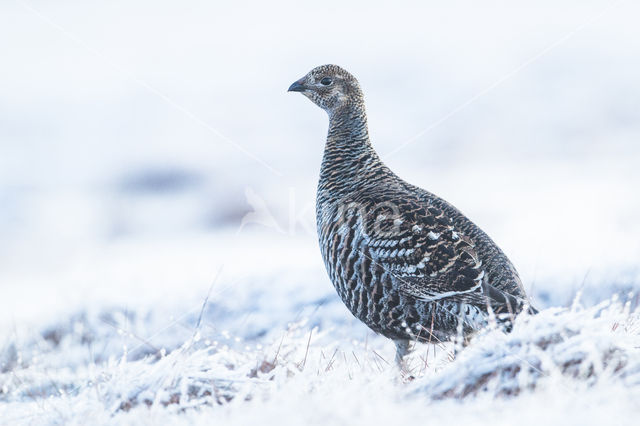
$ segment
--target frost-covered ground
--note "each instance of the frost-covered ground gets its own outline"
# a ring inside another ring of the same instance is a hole
[[[270,244],[252,248],[240,237],[244,257],[241,263],[228,258],[211,282],[202,279],[200,289],[189,288],[188,278],[173,277],[171,271],[178,265],[187,269],[193,264],[183,258],[158,258],[158,269],[169,272],[163,280],[174,285],[163,287],[160,276],[145,280],[147,289],[110,285],[110,278],[94,293],[102,293],[105,300],[73,301],[74,296],[59,288],[44,297],[58,301],[59,313],[38,315],[39,320],[15,320],[3,329],[0,383],[0,416],[6,424],[29,423],[203,423],[246,424],[253,421],[265,424],[381,424],[410,421],[538,424],[541,420],[571,424],[635,424],[640,394],[640,317],[635,296],[629,295],[594,305],[578,300],[569,307],[546,308],[537,317],[521,317],[510,335],[489,329],[453,358],[453,344],[416,346],[410,363],[415,380],[403,380],[393,365],[393,344],[373,334],[351,318],[326,281],[320,266],[303,261],[315,252],[301,243],[286,242],[295,248],[282,249],[283,240],[271,235]],[[247,258],[256,260],[258,268],[238,274]],[[123,259],[113,259],[111,267],[127,268]],[[46,309],[47,304],[34,295],[34,302]],[[271,261],[259,257],[267,251],[274,256]]]
[[[640,107],[638,6],[632,1],[504,2],[389,3],[211,2],[174,3],[147,0],[98,2],[17,0],[0,3],[0,284],[0,424],[177,423],[346,424],[455,423],[468,424],[635,424],[640,410],[640,324],[638,317],[640,238]],[[286,87],[314,66],[330,61],[352,69],[366,90],[371,132],[376,149],[399,175],[448,199],[481,225],[513,259],[541,315],[521,318],[509,336],[489,329],[454,357],[452,345],[419,345],[411,361],[415,380],[402,380],[392,365],[394,346],[353,319],[337,298],[323,268],[314,234],[313,200],[326,126],[325,114]]]

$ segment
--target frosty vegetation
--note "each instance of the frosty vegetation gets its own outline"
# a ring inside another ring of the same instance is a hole
[[[205,421],[212,415],[224,416],[225,410],[244,408],[249,411],[271,400],[311,400],[319,394],[350,395],[342,400],[322,399],[328,407],[339,403],[343,409],[357,410],[364,396],[374,404],[392,404],[398,409],[414,410],[420,404],[431,409],[447,401],[462,401],[478,404],[487,398],[512,399],[540,393],[581,394],[594,389],[605,392],[622,388],[636,395],[640,386],[640,317],[636,298],[614,299],[583,309],[577,299],[571,308],[548,308],[536,316],[521,315],[509,335],[490,327],[476,336],[466,348],[455,348],[453,344],[417,345],[410,362],[412,376],[403,378],[392,363],[392,349],[380,338],[372,337],[371,341],[336,342],[331,331],[340,324],[314,326],[304,319],[290,325],[279,334],[236,336],[204,326],[213,314],[210,309],[172,321],[155,335],[166,334],[161,340],[148,332],[161,325],[153,312],[129,312],[118,309],[81,313],[45,327],[8,332],[3,342],[0,381],[0,416],[11,423],[107,421],[111,418],[139,422],[172,414],[174,421]],[[310,420],[317,414],[308,412],[295,414]]]

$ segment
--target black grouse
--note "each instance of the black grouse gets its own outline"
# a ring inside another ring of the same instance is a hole
[[[337,292],[352,314],[373,330],[393,340],[397,347],[396,360],[401,366],[412,340],[427,342],[445,341],[460,332],[465,338],[485,325],[492,311],[506,323],[525,308],[533,312],[516,269],[497,245],[483,231],[452,205],[435,195],[402,180],[383,163],[370,143],[363,94],[358,82],[350,73],[336,65],[324,65],[316,68],[290,86],[289,91],[300,92],[328,113],[330,122],[318,186],[316,210],[319,243],[328,274]]]

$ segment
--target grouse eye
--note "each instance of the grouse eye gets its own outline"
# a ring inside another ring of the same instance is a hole
[[[325,86],[328,86],[332,84],[332,79],[329,77],[325,77],[321,79],[320,83]]]

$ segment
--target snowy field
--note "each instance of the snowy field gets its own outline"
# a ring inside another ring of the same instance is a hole
[[[0,6],[0,424],[187,424],[264,425],[395,424],[587,425],[636,424],[640,411],[640,66],[639,6],[631,1],[472,1],[372,3],[222,2],[10,0]],[[325,272],[315,237],[314,198],[327,123],[324,113],[287,87],[312,67],[334,62],[354,72],[366,93],[372,143],[390,167],[402,177],[448,199],[487,231],[513,260],[540,315],[520,318],[509,336],[489,327],[462,351],[451,344],[417,345],[410,361],[414,380],[402,379],[393,365],[394,346],[356,321],[338,299]]]

